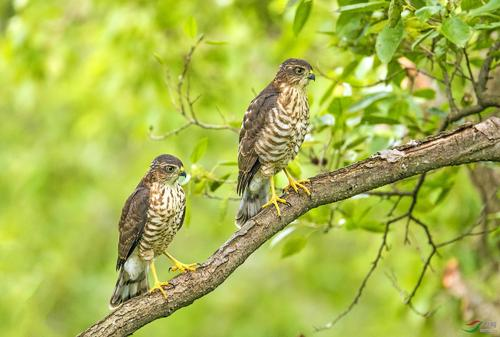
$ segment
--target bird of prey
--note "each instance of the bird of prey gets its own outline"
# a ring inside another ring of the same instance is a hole
[[[239,138],[238,160],[239,172],[237,187],[237,191],[242,198],[236,219],[237,226],[243,225],[248,219],[252,217],[263,207],[274,205],[278,215],[282,215],[278,203],[287,203],[284,199],[277,197],[273,178],[276,173],[283,170],[287,177],[289,182],[288,188],[292,188],[296,193],[300,188],[310,196],[310,190],[304,185],[305,181],[296,181],[286,169],[287,165],[297,154],[303,142],[308,129],[309,121],[309,109],[306,88],[310,80],[315,80],[311,65],[304,60],[291,58],[281,64],[274,79],[250,104],[244,116]],[[271,191],[271,197],[268,202],[267,191],[270,185]]]
[[[159,282],[154,263],[155,257],[164,254],[174,263],[170,270],[183,272],[196,270],[196,264],[183,264],[170,255],[166,250],[184,221],[186,203],[185,194],[178,181],[180,177],[186,177],[182,162],[172,155],[164,154],[154,158],[149,170],[137,186],[135,190],[128,198],[122,210],[119,227],[118,257],[116,267],[119,272],[119,276],[110,303],[110,308],[115,308],[131,298],[147,292],[149,288],[147,278],[148,269],[151,268],[154,284],[152,291],[158,289],[166,299],[166,294],[163,288],[169,282]]]

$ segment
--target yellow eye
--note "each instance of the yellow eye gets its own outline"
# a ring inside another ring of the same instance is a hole
[[[304,73],[305,69],[301,67],[296,67],[295,69],[295,73],[298,75],[302,75]]]
[[[172,172],[176,169],[172,166],[167,166],[166,169],[167,172]]]

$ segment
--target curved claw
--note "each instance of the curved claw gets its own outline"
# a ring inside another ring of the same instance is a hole
[[[176,264],[168,269],[173,272],[178,271],[182,273],[184,273],[190,271],[194,271],[199,267],[199,263],[185,264],[178,261]]]
[[[267,203],[262,206],[262,208],[265,208],[269,206],[274,205],[277,211],[278,216],[281,216],[281,212],[278,203],[288,204],[286,200],[275,195],[271,197],[271,198]]]
[[[157,281],[154,285],[149,291],[149,293],[151,293],[158,289],[162,294],[165,299],[169,298],[168,297],[167,294],[163,288],[164,286],[168,286],[170,284],[167,282],[162,282]]]
[[[290,188],[292,188],[297,194],[299,190],[300,187],[309,197],[311,194],[310,190],[305,186],[304,187],[303,183],[307,183],[311,182],[307,179],[304,180],[298,180],[300,181],[293,180],[289,180],[289,185],[284,189],[287,193]]]

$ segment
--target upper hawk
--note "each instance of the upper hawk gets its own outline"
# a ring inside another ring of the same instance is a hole
[[[289,185],[296,193],[301,187],[307,194],[311,194],[307,187],[292,177],[286,169],[288,163],[294,159],[298,152],[308,131],[309,121],[309,107],[306,88],[310,80],[315,80],[311,65],[304,60],[292,58],[285,61],[281,64],[274,79],[250,104],[244,116],[239,138],[238,160],[239,172],[237,187],[238,194],[243,195],[236,219],[237,226],[241,226],[258,212],[260,208],[274,205],[280,216],[280,209],[277,202],[286,203],[284,199],[278,197],[275,190],[273,176],[283,169],[289,181]],[[270,184],[271,190],[271,198],[268,202],[267,193]]]

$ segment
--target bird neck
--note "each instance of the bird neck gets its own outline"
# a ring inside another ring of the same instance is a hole
[[[279,91],[278,101],[281,106],[286,110],[288,110],[288,107],[295,107],[298,102],[300,106],[307,105],[307,96],[304,87],[300,86],[290,85],[282,85]]]

